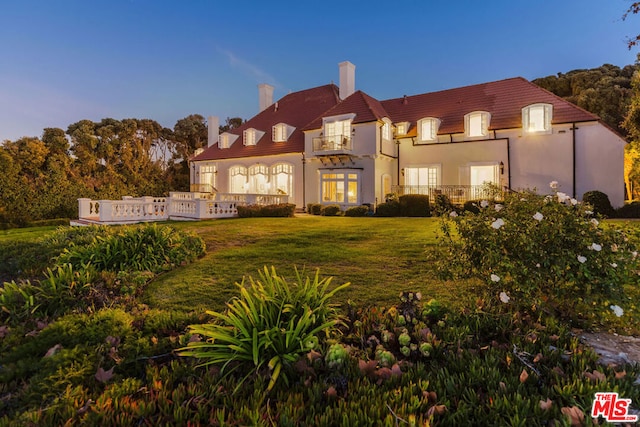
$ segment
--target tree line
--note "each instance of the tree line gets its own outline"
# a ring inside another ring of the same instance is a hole
[[[123,196],[162,195],[172,191],[189,191],[189,169],[188,160],[198,148],[207,146],[208,130],[204,116],[194,114],[178,120],[171,130],[150,119],[122,119],[106,118],[98,122],[82,120],[68,126],[66,131],[59,128],[45,128],[41,137],[23,137],[14,141],[6,140],[0,147],[0,214],[0,223],[21,225],[32,221],[55,218],[77,218],[77,199],[83,197],[95,199],[118,199]],[[227,118],[226,123],[219,128],[224,131],[237,127],[244,121],[240,118]]]
[[[535,84],[598,116],[610,127],[615,130],[629,142],[625,148],[624,176],[627,199],[640,200],[640,194],[640,54],[636,65],[628,65],[621,68],[613,65],[607,64],[597,68],[589,69],[580,69],[532,80]]]

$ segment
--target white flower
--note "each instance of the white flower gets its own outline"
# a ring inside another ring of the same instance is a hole
[[[610,307],[617,317],[621,317],[624,313],[624,311],[620,306],[616,305],[611,305]]]
[[[580,263],[582,263],[586,262],[587,258],[583,256],[579,255],[578,254],[577,258]]]
[[[589,210],[586,210],[585,213],[587,215],[593,215],[594,212]]]
[[[593,242],[591,246],[589,246],[589,249],[597,251],[601,251],[602,248],[601,245],[594,243]]]
[[[631,252],[631,253],[634,259],[637,257],[638,253],[637,251],[635,251]]]
[[[573,206],[577,205],[578,203],[578,202],[575,198],[571,198],[570,201]]]
[[[495,274],[491,274],[491,276],[490,277],[493,282],[498,282],[500,281],[500,277],[499,276]]]
[[[613,263],[609,264],[614,268],[617,268],[618,264],[617,266],[617,263]]]
[[[480,202],[480,206],[483,208],[485,208],[489,206],[489,202],[487,200],[483,200]]]
[[[551,180],[550,185],[549,183],[551,189],[556,190],[557,190],[558,186],[558,181],[554,181],[556,180],[552,181]]]
[[[500,301],[504,303],[509,303],[510,299],[510,298],[505,292],[501,292],[499,295]]]
[[[599,221],[595,218],[593,218],[589,221],[596,227],[599,225]]]
[[[521,201],[526,201],[526,197],[525,199],[524,197],[519,200]]]
[[[541,266],[540,263],[537,263],[536,266],[538,268],[542,267]]]
[[[538,220],[536,221],[541,221],[544,217],[540,212],[535,212],[537,213],[533,215],[533,219]]]
[[[502,208],[503,210],[503,205],[499,204],[496,204],[494,207],[496,211],[497,212],[499,212]]]
[[[458,216],[458,213],[456,211],[452,211],[449,215],[450,217],[454,218]]]
[[[494,221],[491,225],[494,229],[498,229],[504,225],[505,223],[503,219],[502,218],[498,218],[498,219]]]
[[[571,199],[571,197],[567,195],[568,194],[561,192],[559,192],[556,194],[558,198],[558,202],[563,203],[566,201]]]
[[[421,292],[417,292],[415,295],[416,299],[420,300],[422,299],[422,295]]]

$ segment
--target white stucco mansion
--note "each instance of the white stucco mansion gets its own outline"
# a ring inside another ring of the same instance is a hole
[[[293,92],[273,102],[273,86],[259,84],[259,113],[236,129],[220,134],[218,117],[208,117],[209,135],[207,148],[196,153],[191,160],[191,192],[170,195],[183,203],[194,200],[253,202],[290,202],[302,209],[309,203],[338,204],[344,209],[352,206],[381,203],[389,193],[446,194],[456,203],[478,198],[478,189],[487,181],[512,190],[528,188],[548,193],[550,181],[558,181],[561,191],[579,199],[587,191],[598,190],[607,194],[615,207],[624,203],[623,160],[625,140],[596,116],[519,77],[436,92],[378,100],[355,88],[355,65],[343,61],[339,66],[339,86],[331,84]],[[194,206],[186,210],[207,210]]]

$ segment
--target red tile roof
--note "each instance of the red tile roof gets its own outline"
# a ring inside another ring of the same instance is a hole
[[[190,160],[197,161],[271,155],[304,152],[304,134],[302,130],[307,124],[334,106],[339,102],[338,88],[334,83],[288,94],[237,128],[228,132],[240,137],[228,148],[221,150],[217,144],[207,148],[203,152]],[[296,128],[286,142],[272,142],[272,126],[283,123]],[[252,146],[244,146],[243,141],[243,131],[252,128],[266,133]]]
[[[410,135],[415,135],[416,120],[427,117],[433,117],[441,120],[438,134],[459,133],[464,132],[464,116],[471,111],[487,111],[491,113],[490,130],[515,128],[522,127],[522,107],[536,103],[548,103],[553,105],[552,124],[599,120],[598,117],[541,88],[521,77],[509,79],[429,93],[382,101],[381,105],[389,114],[394,123],[407,121],[411,123]]]
[[[318,129],[322,127],[322,117],[328,117],[354,113],[355,117],[352,123],[363,123],[375,121],[389,116],[380,102],[374,98],[361,91],[356,91],[344,100],[307,125],[304,130]]]

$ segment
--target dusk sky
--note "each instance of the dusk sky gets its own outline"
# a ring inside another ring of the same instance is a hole
[[[338,81],[338,62],[348,60],[356,65],[356,87],[381,100],[519,76],[532,79],[580,68],[594,68],[606,63],[622,66],[634,63],[639,49],[627,50],[625,39],[640,33],[640,16],[632,16],[624,22],[621,17],[631,2],[623,0],[449,1],[273,1],[53,0],[0,0],[0,141],[27,136],[40,136],[45,127],[66,127],[82,119],[98,121],[104,118],[151,118],[171,129],[177,120],[194,113],[210,116],[250,118],[258,112],[258,83],[275,85],[274,99],[295,91]]]

